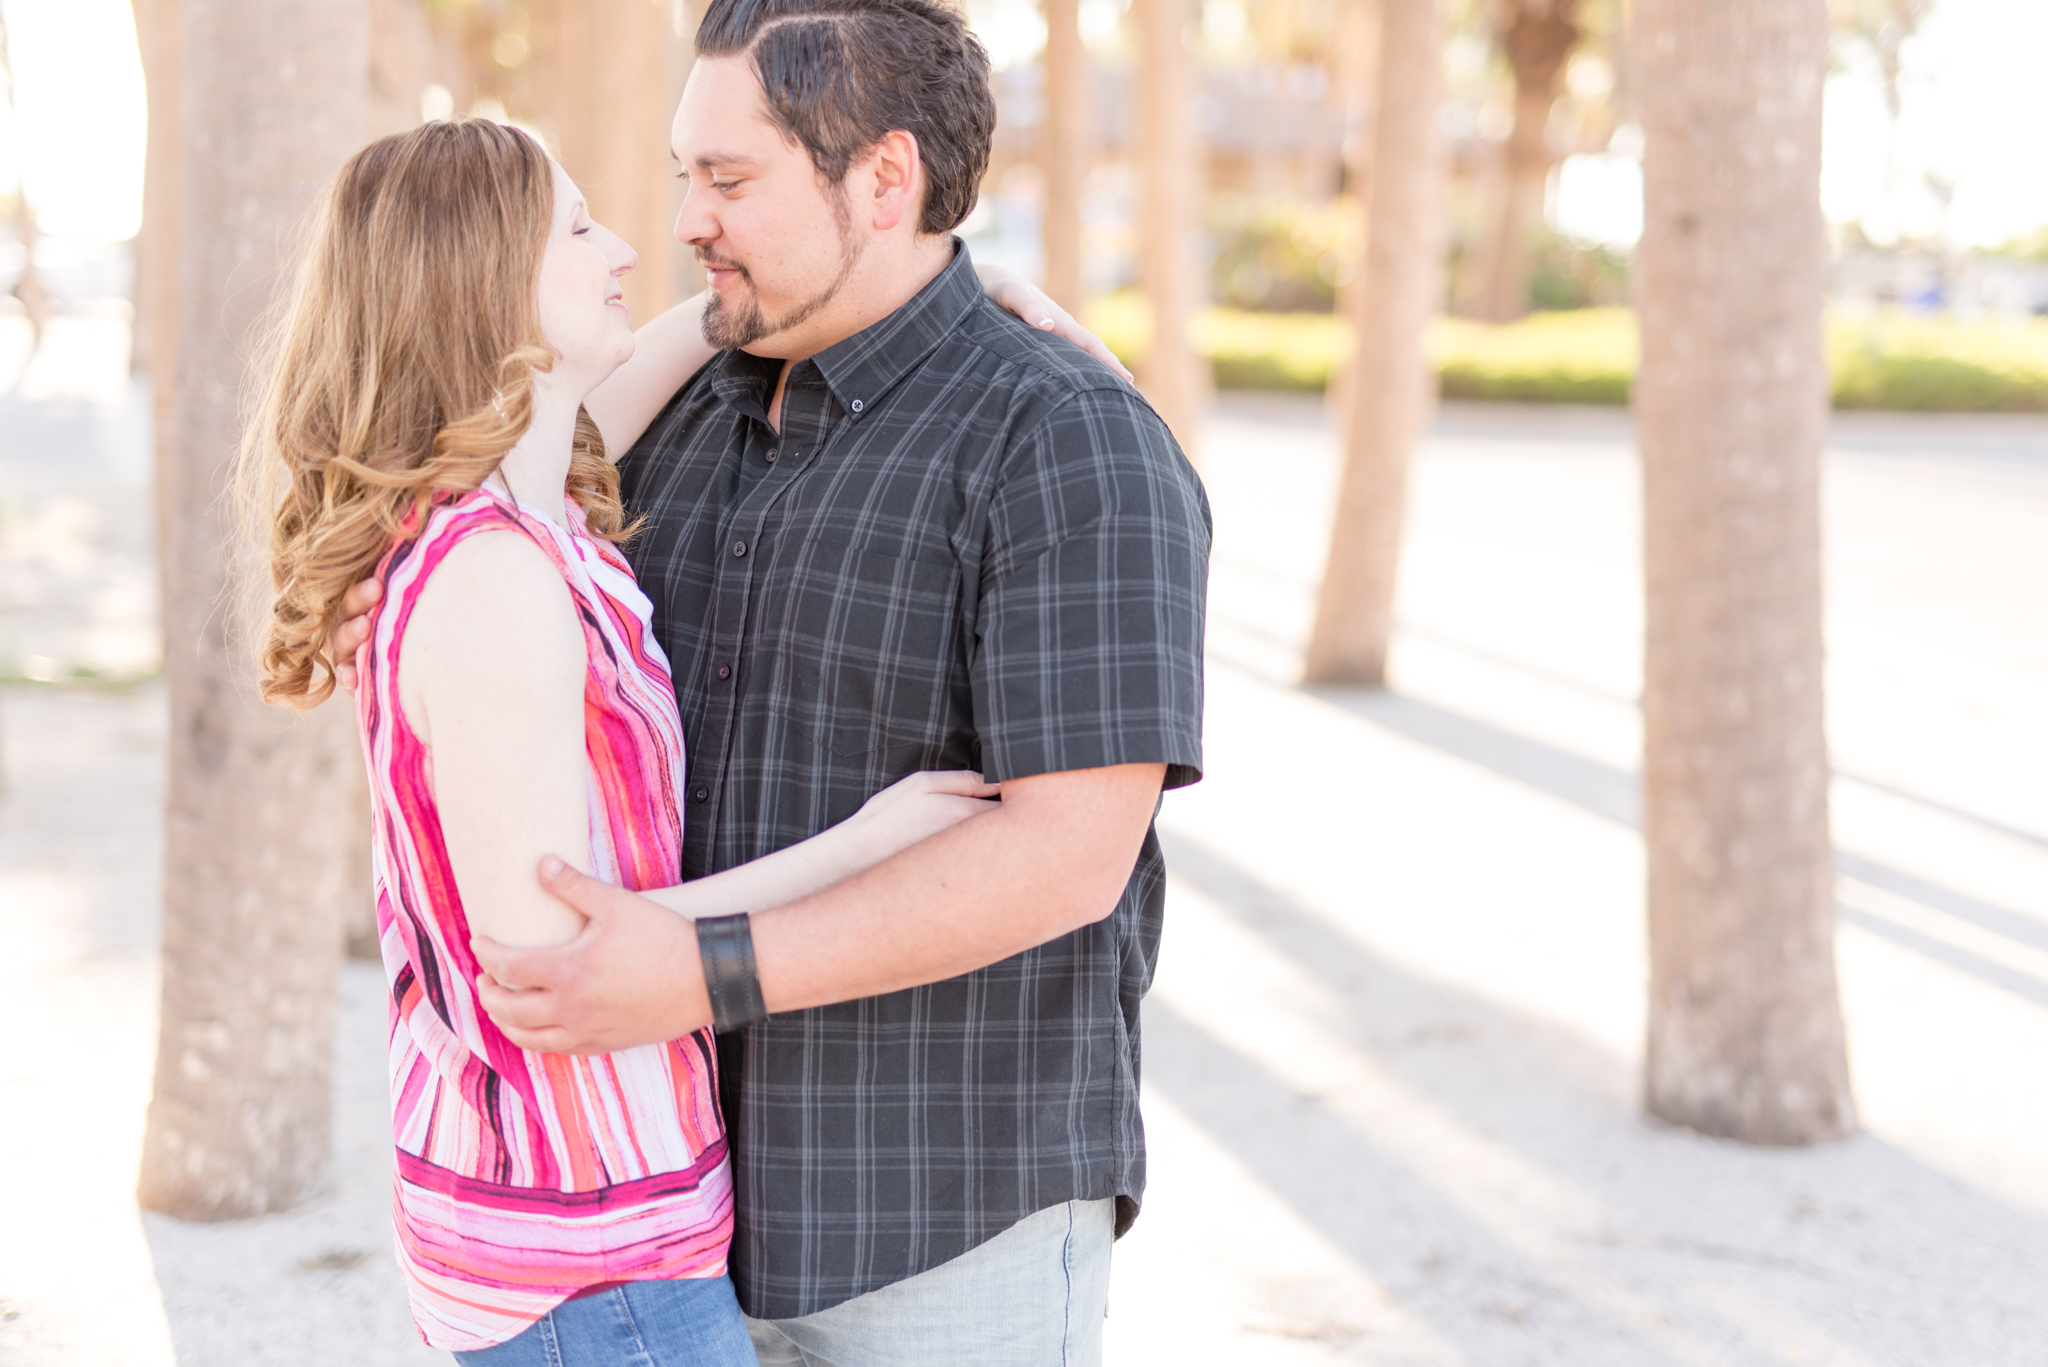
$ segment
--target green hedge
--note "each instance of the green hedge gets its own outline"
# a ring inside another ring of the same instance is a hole
[[[2048,412],[2048,321],[1993,320],[1965,322],[1888,313],[1856,318],[1836,316],[1828,323],[1827,344],[1836,408],[1911,411]],[[1443,318],[1432,326],[1430,346],[1445,398],[1542,403],[1626,404],[1638,352],[1634,317],[1627,309],[1586,309],[1535,314],[1504,327]],[[1210,309],[1196,323],[1196,344],[1211,360],[1219,388],[1320,392],[1349,349],[1348,329],[1330,314],[1282,314]],[[1125,360],[1140,361],[1149,343],[1149,315],[1143,299],[1126,293],[1097,301],[1086,320]]]
[[[1430,336],[1430,350],[1440,374],[1440,391],[1445,398],[1511,402],[1604,404],[1627,404],[1638,351],[1634,317],[1628,310],[1607,308],[1537,313],[1511,325],[1496,326],[1455,319],[1437,319]]]
[[[2048,412],[2048,321],[1992,320],[1967,322],[1882,314],[1860,319],[1835,317],[1828,328],[1828,347],[1836,408],[1923,411]]]

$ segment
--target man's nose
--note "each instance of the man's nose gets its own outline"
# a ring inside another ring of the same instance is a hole
[[[674,238],[684,245],[695,245],[711,241],[720,234],[715,214],[709,212],[710,206],[707,196],[693,184],[686,192],[674,228]]]

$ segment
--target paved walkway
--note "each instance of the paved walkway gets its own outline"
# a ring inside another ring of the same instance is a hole
[[[1155,1168],[1145,1216],[1117,1253],[1108,1344],[1110,1364],[1469,1364],[1476,1367],[1804,1364],[2040,1367],[2048,1347],[2048,784],[2048,423],[1860,418],[1838,424],[1829,469],[1829,560],[1844,989],[1864,1136],[1814,1151],[1756,1151],[1644,1122],[1634,1099],[1643,992],[1640,853],[1633,831],[1636,667],[1635,486],[1625,425],[1609,413],[1458,408],[1442,416],[1419,466],[1394,690],[1377,695],[1294,686],[1334,475],[1332,444],[1310,403],[1227,399],[1204,451],[1219,530],[1210,666],[1209,779],[1169,799],[1161,821],[1173,874],[1166,952],[1145,1019],[1146,1110]],[[206,1227],[137,1215],[130,1196],[151,1064],[161,689],[0,688],[6,791],[0,814],[0,1114],[0,1161],[16,1180],[0,1186],[0,1363],[379,1366],[447,1360],[414,1343],[387,1254],[379,985],[374,968],[349,968],[340,1030],[336,1170],[330,1194],[287,1216]],[[0,402],[0,569],[8,578],[0,625],[61,667],[60,613],[17,575],[56,546],[146,565],[146,546],[76,529],[22,545],[64,478]],[[94,495],[99,527],[147,526],[134,476]],[[118,388],[79,412],[124,412]]]

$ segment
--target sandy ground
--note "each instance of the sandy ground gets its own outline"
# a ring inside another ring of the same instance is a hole
[[[1830,687],[1842,880],[1841,967],[1864,1135],[1812,1151],[1753,1150],[1644,1122],[1635,1101],[1643,988],[1640,848],[1634,834],[1638,601],[1634,468],[1619,414],[1454,408],[1442,415],[1418,467],[1394,689],[1372,694],[1294,686],[1334,476],[1333,446],[1312,403],[1228,399],[1204,442],[1219,535],[1213,587],[1208,780],[1168,800],[1161,822],[1172,871],[1169,936],[1145,1023],[1145,1105],[1155,1167],[1144,1219],[1117,1251],[1107,1346],[1111,1364],[1892,1365],[2041,1367],[2048,1355],[2048,784],[2048,423],[1857,418],[1838,424],[1829,461]],[[380,985],[374,967],[348,968],[337,1052],[337,1160],[327,1194],[286,1216],[204,1227],[137,1214],[131,1193],[152,1061],[162,690],[16,683],[0,690],[0,1116],[0,1363],[379,1366],[446,1359],[414,1341],[388,1253]],[[0,672],[61,674],[146,659],[148,528],[134,397],[108,371],[85,366],[0,403]]]

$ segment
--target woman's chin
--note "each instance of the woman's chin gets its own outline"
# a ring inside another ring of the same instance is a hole
[[[606,377],[632,359],[637,349],[637,341],[629,330],[622,334],[608,338],[602,356],[596,360]]]

